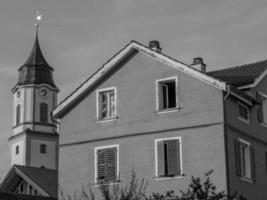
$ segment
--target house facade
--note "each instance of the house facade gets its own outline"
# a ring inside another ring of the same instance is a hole
[[[266,100],[267,87],[265,73],[267,69],[261,66],[262,71],[254,75],[250,82],[237,86],[229,80],[225,80],[224,71],[208,73],[201,58],[195,58],[193,65],[187,65],[162,53],[158,41],[151,41],[148,47],[137,42],[132,41],[106,63],[77,89],[61,102],[53,112],[54,117],[60,119],[59,185],[64,194],[73,194],[89,184],[97,191],[100,182],[104,180],[121,184],[128,184],[132,168],[139,179],[143,178],[148,182],[147,193],[157,192],[163,193],[169,190],[179,191],[187,188],[192,176],[200,176],[213,169],[212,180],[219,190],[224,190],[229,193],[236,191],[254,199],[257,190],[258,199],[267,196],[267,191],[261,190],[267,183],[266,174],[267,130],[265,124],[267,118],[266,111]],[[260,100],[256,98],[256,94],[261,96]]]

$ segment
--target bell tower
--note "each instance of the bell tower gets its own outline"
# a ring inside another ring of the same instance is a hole
[[[52,117],[51,113],[57,104],[57,97],[58,89],[55,84],[53,78],[53,68],[49,65],[44,57],[39,44],[38,33],[38,28],[37,26],[35,41],[31,52],[25,63],[18,69],[19,74],[17,83],[12,90],[14,99],[13,106],[13,135],[9,138],[11,154],[11,165],[15,164],[20,165],[38,167],[44,167],[50,169],[58,169],[58,143],[57,122]]]

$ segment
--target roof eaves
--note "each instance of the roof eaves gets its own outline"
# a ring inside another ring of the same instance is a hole
[[[56,118],[60,118],[64,113],[77,99],[83,95],[94,82],[100,78],[115,65],[131,52],[132,49],[136,49],[143,53],[152,57],[174,68],[202,81],[217,88],[222,90],[226,90],[226,83],[212,77],[204,73],[198,71],[189,66],[164,54],[155,51],[135,41],[132,41],[128,44],[120,51],[111,58],[97,71],[91,76],[87,79],[75,90],[62,101],[60,103],[53,112],[53,116]]]
[[[41,187],[39,184],[34,181],[21,170],[20,167],[15,165],[14,168],[15,166],[16,173],[20,175],[23,179],[29,183],[35,188],[39,190],[38,192],[43,195],[45,196],[49,196],[52,194],[50,194],[42,188]]]
[[[258,86],[258,84],[267,74],[267,67],[264,72],[257,78],[255,79],[253,83],[240,86],[240,87],[237,88],[239,89],[246,89],[255,87],[257,84]]]

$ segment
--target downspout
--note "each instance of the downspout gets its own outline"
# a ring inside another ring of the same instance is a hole
[[[230,85],[227,85],[226,87],[227,93],[224,98],[224,100],[226,100],[230,94],[231,93],[231,89]]]
[[[230,177],[229,162],[228,144],[228,137],[226,125],[227,125],[226,108],[226,100],[230,94],[231,93],[231,89],[230,85],[227,85],[226,88],[227,92],[225,96],[223,98],[223,107],[224,125],[224,142],[225,154],[225,158],[226,176],[226,190],[227,195],[231,195]]]

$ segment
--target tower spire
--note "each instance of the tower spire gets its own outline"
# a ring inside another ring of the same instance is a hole
[[[36,11],[36,21],[35,25],[36,37],[37,39],[38,35],[39,23],[41,21],[42,17],[42,16],[39,11]]]

